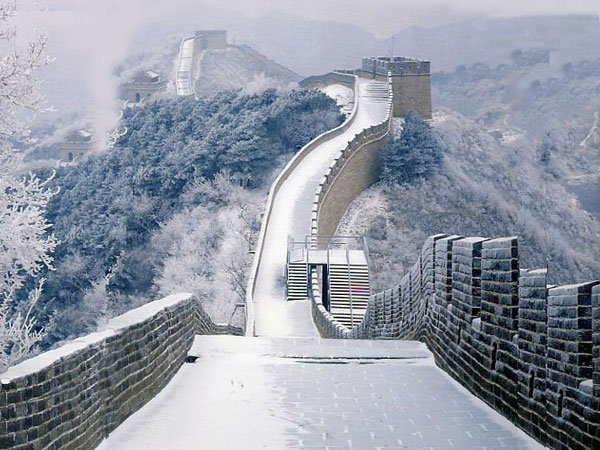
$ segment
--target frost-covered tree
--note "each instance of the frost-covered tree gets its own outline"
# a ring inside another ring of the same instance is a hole
[[[442,162],[442,149],[430,126],[413,111],[409,111],[406,115],[401,135],[398,139],[392,139],[383,151],[383,179],[389,183],[405,183],[425,176]]]
[[[19,162],[12,145],[26,132],[26,122],[24,118],[27,112],[39,110],[43,103],[36,71],[50,62],[43,54],[47,40],[42,34],[25,41],[16,39],[16,31],[11,22],[17,11],[15,1],[0,1],[0,39],[6,52],[0,59],[0,371],[27,355],[44,336],[44,329],[37,326],[34,310],[44,283],[43,279],[37,280],[37,286],[24,296],[25,301],[19,301],[18,295],[28,280],[37,278],[43,270],[51,268],[53,260],[51,254],[56,245],[56,240],[48,231],[50,226],[44,216],[45,209],[54,192],[47,187],[48,180],[43,181],[32,174],[21,178],[15,173]]]

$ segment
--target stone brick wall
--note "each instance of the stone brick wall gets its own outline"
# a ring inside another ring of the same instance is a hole
[[[412,75],[408,76],[392,76],[392,83],[394,94],[394,115],[397,117],[404,117],[409,110],[415,111],[424,119],[432,119],[431,83],[430,85],[430,75]]]
[[[553,449],[585,449],[600,448],[600,281],[565,286],[547,287],[546,269],[526,270],[519,267],[518,237],[496,239],[438,235],[428,238],[415,264],[394,288],[372,296],[363,322],[352,329],[344,328],[320,305],[319,293],[313,292],[313,317],[323,337],[341,338],[416,339],[424,341],[435,355],[437,364],[466,387],[538,440]]]
[[[183,363],[195,334],[243,334],[243,327],[214,324],[191,294],[177,294],[145,305],[111,320],[106,330],[71,341],[60,347],[25,361],[0,375],[0,448],[21,450],[53,448],[70,449],[92,449],[129,416],[140,408],[163,388]]]
[[[339,223],[347,208],[357,196],[370,186],[379,180],[381,169],[381,150],[387,141],[387,133],[385,129],[381,132],[369,134],[365,133],[358,139],[353,140],[328,172],[322,185],[322,197],[318,200],[320,204],[317,225],[318,235],[332,236],[335,232]]]

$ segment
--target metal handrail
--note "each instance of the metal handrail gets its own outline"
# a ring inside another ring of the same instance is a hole
[[[352,282],[350,268],[350,264],[349,251],[347,246],[346,249],[346,257],[348,273],[348,287],[349,291],[350,307],[350,311],[351,327],[355,326],[354,325],[353,305],[352,286]]]
[[[327,267],[326,265],[327,273],[327,304],[329,307],[329,311],[331,311],[331,280],[330,259],[330,253],[328,248],[327,251]],[[322,295],[324,294],[325,290],[323,290]]]
[[[287,239],[288,243],[288,251],[286,255],[285,275],[286,283],[286,301],[289,297],[289,269],[291,249],[290,248],[293,243],[293,241],[290,235],[289,234]]]

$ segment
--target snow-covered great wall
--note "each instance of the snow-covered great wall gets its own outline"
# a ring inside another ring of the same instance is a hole
[[[434,235],[426,241],[416,263],[396,287],[372,296],[364,320],[352,329],[344,328],[323,306],[317,272],[313,271],[312,288],[313,318],[323,337],[347,339],[403,339],[424,341],[433,354],[438,365],[471,391],[544,444],[556,449],[581,449],[600,448],[600,281],[565,286],[547,286],[546,269],[528,270],[519,268],[518,237],[492,239],[441,235]]]
[[[554,449],[600,449],[600,282],[554,287],[547,285],[545,269],[527,270],[520,268],[517,237],[495,239],[439,235],[429,237],[411,270],[392,289],[371,296],[363,321],[352,328],[343,327],[323,306],[318,271],[313,271],[309,300],[285,302],[281,280],[285,264],[287,238],[333,234],[345,210],[355,196],[378,179],[379,152],[389,133],[395,103],[388,83],[341,73],[312,79],[317,84],[335,83],[353,87],[355,100],[351,116],[343,125],[314,139],[294,156],[276,179],[269,194],[244,307],[237,310],[239,326],[213,324],[193,295],[177,294],[149,304],[111,320],[105,331],[83,337],[17,365],[2,375],[0,397],[0,448],[93,448],[126,419],[156,395],[169,382],[186,358],[196,334],[246,334],[243,344],[251,346],[252,336],[265,336],[264,342],[275,336],[290,336],[320,346],[319,337],[342,339],[390,339],[419,340],[427,344],[439,366],[473,393],[540,441]],[[227,424],[235,434],[235,423]]]
[[[327,175],[353,152],[361,148],[373,149],[384,144],[391,118],[391,101],[388,83],[370,80],[339,72],[336,76],[336,82],[343,78],[346,85],[353,86],[355,94],[355,106],[350,118],[339,127],[317,137],[298,152],[287,165],[273,184],[268,198],[247,293],[248,324],[255,323],[255,330],[247,329],[247,335],[270,336],[319,336],[311,317],[309,300],[286,302],[281,281],[285,269],[288,235],[301,240],[314,230],[314,197]],[[346,198],[340,206],[344,209],[353,198]],[[360,192],[370,184],[357,182]]]
[[[313,319],[322,337],[338,339],[388,339],[419,340],[427,344],[440,367],[475,394],[545,445],[558,449],[600,449],[600,281],[564,286],[548,286],[546,269],[520,269],[518,237],[492,239],[439,234],[427,239],[416,262],[396,287],[371,296],[365,316],[361,323],[351,328],[345,327],[327,311],[322,300],[320,273],[316,268],[311,270],[311,297]],[[351,142],[327,172],[317,191],[313,204],[311,233],[314,237],[334,233],[345,210],[355,196],[377,179],[379,139],[388,135],[387,123],[383,123],[365,130]],[[327,82],[318,78],[317,83]]]

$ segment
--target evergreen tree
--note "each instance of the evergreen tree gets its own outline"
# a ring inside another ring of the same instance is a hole
[[[390,184],[408,183],[418,178],[425,177],[442,163],[442,149],[429,124],[422,120],[416,112],[410,110],[406,115],[404,125],[400,137],[396,139],[391,139],[383,152],[383,180]]]

